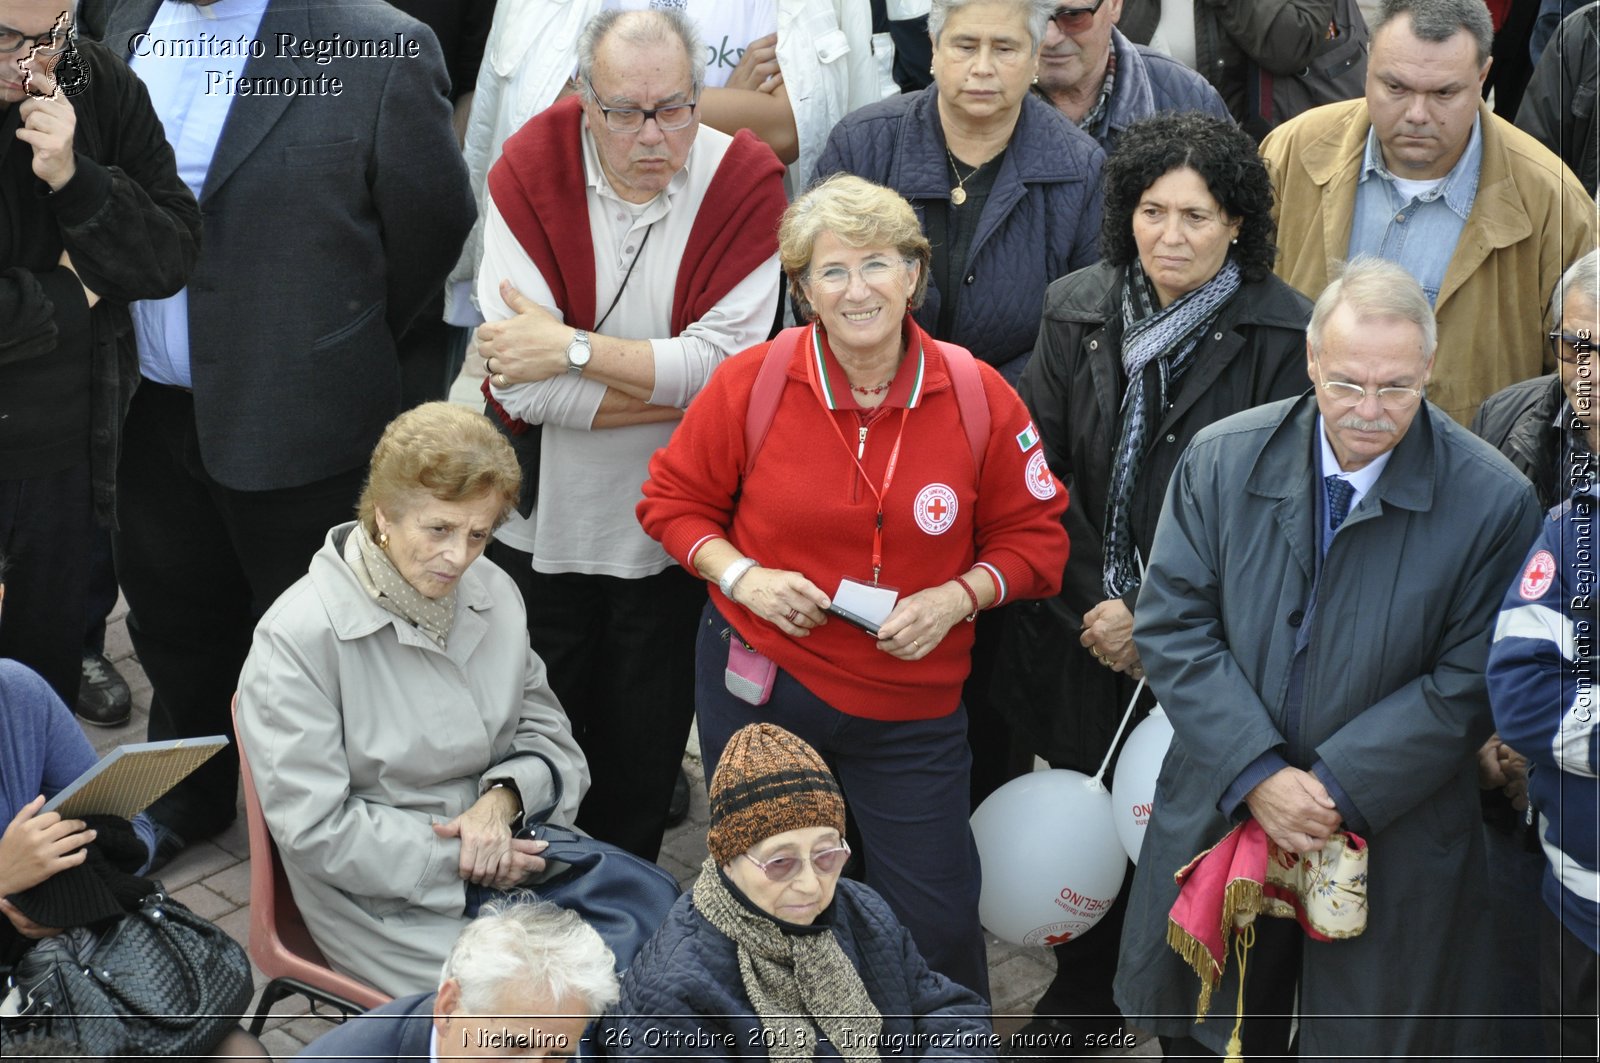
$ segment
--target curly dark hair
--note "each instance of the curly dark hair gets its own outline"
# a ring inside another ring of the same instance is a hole
[[[1116,266],[1127,266],[1138,256],[1132,228],[1132,216],[1144,192],[1165,174],[1186,167],[1201,175],[1211,194],[1230,217],[1242,221],[1236,244],[1229,251],[1247,281],[1260,281],[1270,274],[1276,254],[1276,226],[1271,214],[1273,195],[1270,177],[1253,140],[1233,123],[1197,112],[1160,113],[1132,125],[1122,135],[1103,170],[1104,206],[1101,242],[1104,260]]]

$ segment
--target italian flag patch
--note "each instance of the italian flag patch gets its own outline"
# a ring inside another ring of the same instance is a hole
[[[1023,430],[1015,437],[1021,451],[1026,452],[1038,443],[1039,439],[1037,432],[1031,420]]]

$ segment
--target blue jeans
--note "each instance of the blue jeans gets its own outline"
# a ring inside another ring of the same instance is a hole
[[[967,719],[964,707],[936,720],[882,721],[847,715],[827,705],[790,674],[779,670],[768,703],[756,707],[729,694],[723,682],[729,644],[721,633],[730,626],[709,602],[702,613],[696,646],[696,710],[702,757],[708,782],[728,740],[737,729],[753,722],[771,722],[803,738],[827,760],[838,780],[865,850],[866,882],[883,897],[908,930],[931,968],[989,999],[985,946],[978,918],[980,875],[976,846],[968,824],[971,759],[966,740]]]

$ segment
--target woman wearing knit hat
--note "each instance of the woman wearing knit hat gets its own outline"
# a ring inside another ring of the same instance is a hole
[[[600,1041],[612,1057],[802,1060],[831,1055],[857,1060],[891,1057],[991,1058],[996,1051],[986,1003],[975,993],[930,970],[905,929],[873,889],[839,877],[850,852],[844,841],[845,809],[839,786],[819,754],[800,738],[770,723],[744,726],[729,739],[712,780],[708,858],[692,890],[680,897],[664,926],[642,950],[623,980],[621,1001],[600,1032]]]

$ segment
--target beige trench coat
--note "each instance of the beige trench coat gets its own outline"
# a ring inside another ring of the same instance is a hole
[[[465,919],[466,885],[458,874],[459,841],[437,838],[430,827],[463,813],[496,779],[514,781],[527,810],[543,808],[553,793],[549,762],[562,777],[562,800],[551,821],[571,824],[590,776],[565,714],[545,681],[545,666],[529,648],[522,600],[511,579],[491,562],[480,558],[463,575],[447,650],[369,598],[340,554],[353,523],[334,528],[304,576],[273,605],[260,622],[239,683],[239,727],[268,824],[280,850],[293,894],[313,937],[333,966],[396,996],[430,990]]]

